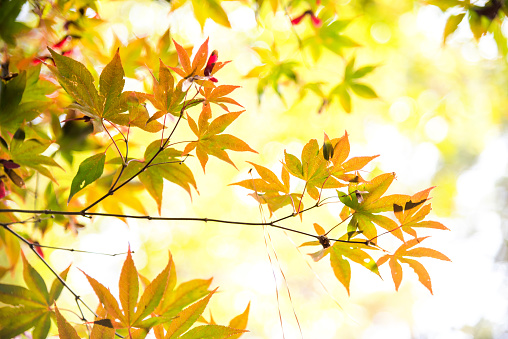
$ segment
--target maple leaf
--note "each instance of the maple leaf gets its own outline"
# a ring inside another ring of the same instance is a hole
[[[68,203],[74,195],[79,191],[96,180],[100,178],[103,172],[106,157],[105,153],[99,153],[88,158],[83,161],[80,165],[77,173],[72,182],[68,200]]]
[[[333,155],[330,160],[333,164],[330,168],[331,175],[342,181],[349,182],[360,182],[364,180],[356,173],[351,173],[362,169],[372,160],[380,155],[353,157],[346,161],[350,152],[350,146],[347,132],[340,138],[336,138],[330,141],[333,147]]]
[[[337,278],[343,285],[346,289],[349,296],[350,292],[349,285],[350,285],[351,271],[349,260],[358,263],[379,276],[378,266],[372,257],[361,249],[375,249],[372,247],[358,243],[336,242],[333,245],[324,251],[328,250],[330,254],[330,262],[334,273]],[[345,241],[345,236],[341,239]]]
[[[244,311],[244,312],[233,318],[229,323],[228,327],[240,330],[245,330],[247,326],[249,312],[250,310],[250,301]],[[229,337],[231,339],[236,339],[240,337],[241,333],[237,334],[235,334]]]
[[[140,298],[139,295],[139,279],[137,271],[132,258],[130,248],[128,254],[121,271],[119,282],[119,293],[120,305],[108,289],[96,280],[83,272],[94,291],[107,312],[108,316],[115,328],[140,329],[148,329],[158,324],[169,320],[161,317],[152,317],[151,314],[159,304],[161,300],[168,281],[171,265],[171,259],[166,267],[145,289]]]
[[[131,92],[122,92],[125,82],[124,78],[125,74],[121,62],[118,49],[113,59],[105,66],[100,76],[99,83],[99,91],[95,88],[93,76],[83,64],[71,58],[59,54],[48,47],[49,50],[55,62],[55,66],[46,64],[56,77],[63,88],[72,98],[76,102],[67,107],[79,110],[87,116],[91,118],[96,132],[104,131],[102,123],[102,119],[108,119],[114,122],[118,119],[117,123],[121,123],[123,118],[118,116],[129,109],[128,103]]]
[[[200,90],[200,94],[203,96],[204,100],[203,105],[205,106],[210,104],[208,103],[214,103],[218,105],[225,110],[229,112],[229,110],[225,104],[233,104],[242,107],[244,107],[233,99],[225,96],[241,86],[225,85],[221,85],[214,88],[205,87]],[[209,107],[203,107],[207,109],[207,112],[209,109]]]
[[[277,210],[287,205],[292,205],[296,210],[295,203],[301,196],[302,194],[290,193],[290,179],[289,174],[285,167],[282,167],[281,175],[282,183],[272,171],[267,168],[248,161],[248,163],[254,166],[261,179],[249,179],[230,184],[231,185],[237,185],[255,191],[251,195],[260,203],[267,204],[271,215]]]
[[[17,19],[24,3],[20,1],[2,1],[0,4],[0,37],[6,44],[11,45],[15,45],[16,41],[14,36],[24,30],[29,30],[29,27],[22,23],[17,21]]]
[[[93,327],[90,335],[90,339],[113,339],[115,336],[115,331],[111,322],[109,319],[101,319],[93,322]],[[62,315],[55,305],[55,313],[57,322],[59,337],[67,339],[78,339],[80,338],[77,332],[73,327]],[[133,330],[132,338],[138,338],[133,334],[135,333]]]
[[[329,170],[328,163],[323,154],[323,150],[320,149],[316,139],[311,139],[303,148],[301,156],[301,161],[295,156],[285,151],[285,160],[283,164],[289,173],[296,177],[305,181],[307,191],[311,197],[316,201],[319,197],[319,189],[324,188],[335,188],[344,187],[346,184],[341,183],[336,179],[331,176],[332,172]]]
[[[429,188],[417,193],[412,196],[407,196],[407,201],[403,204],[394,204],[393,208],[395,216],[401,225],[401,229],[405,232],[416,238],[417,238],[417,234],[414,228],[429,228],[445,230],[450,230],[439,222],[434,221],[422,220],[431,212],[431,205],[429,204],[425,205],[425,202],[429,200],[428,196],[430,192],[434,187]]]
[[[25,141],[25,134],[22,129],[18,129],[19,132],[16,132],[11,142],[10,148],[11,158],[15,163],[24,166],[29,167],[37,171],[41,174],[56,182],[56,180],[50,170],[46,166],[52,166],[62,168],[54,159],[41,154],[51,145],[52,141],[32,138]],[[16,183],[16,180],[11,179]]]
[[[421,247],[410,249],[429,237],[418,238],[412,239],[403,244],[395,251],[393,255],[385,255],[378,259],[377,265],[380,266],[389,260],[389,264],[396,291],[399,287],[403,276],[403,272],[400,263],[406,263],[413,269],[418,276],[420,282],[433,294],[432,289],[430,276],[422,264],[416,260],[407,258],[408,257],[427,257],[434,258],[446,261],[452,261],[441,252],[428,248]]]
[[[14,78],[8,81],[0,81],[0,124],[3,128],[13,133],[24,121],[29,122],[51,107],[51,99],[45,96],[54,92],[58,88],[52,83],[40,78],[41,64],[22,71]]]
[[[341,105],[346,112],[350,113],[352,109],[351,98],[351,92],[363,98],[370,99],[374,99],[378,97],[375,91],[368,85],[359,82],[359,79],[365,76],[375,70],[375,66],[364,66],[358,69],[354,69],[355,59],[353,56],[345,67],[344,77],[343,81],[334,87],[330,92],[327,99],[328,102],[332,102],[334,97],[338,97]]]
[[[261,102],[261,98],[267,87],[271,87],[283,102],[284,99],[280,89],[280,84],[286,82],[285,78],[292,82],[297,83],[297,73],[294,69],[299,66],[299,62],[285,60],[280,58],[275,42],[270,49],[259,47],[254,47],[252,48],[259,56],[262,65],[255,67],[246,74],[244,78],[257,78],[258,82],[257,89],[258,101]]]
[[[310,48],[311,53],[315,61],[319,59],[322,53],[322,49],[325,48],[342,57],[344,48],[358,47],[359,45],[350,38],[342,33],[351,22],[351,20],[336,20],[333,18],[328,20],[327,20],[321,25],[315,29],[316,34],[302,39],[302,46],[305,47]]]
[[[217,52],[212,53],[208,62],[207,63],[208,49],[208,43],[209,39],[206,39],[204,43],[200,46],[191,64],[190,56],[186,50],[175,41],[173,40],[178,56],[181,68],[173,67],[168,67],[183,78],[179,83],[178,87],[182,88],[185,93],[190,86],[195,80],[205,87],[214,87],[213,82],[218,82],[212,75],[225,66],[229,62],[217,62]],[[202,80],[208,80],[206,81],[198,82]]]
[[[208,122],[211,116],[211,112],[209,109],[209,104],[205,104],[198,120],[199,126],[187,113],[188,123],[192,131],[199,139],[189,143],[185,148],[182,155],[187,155],[196,148],[196,154],[201,164],[204,172],[208,159],[208,155],[212,155],[236,167],[225,150],[227,149],[235,151],[244,151],[257,152],[251,148],[242,140],[232,135],[222,133],[243,111],[227,113],[220,116],[211,122]]]
[[[162,201],[163,183],[164,179],[177,184],[191,194],[191,186],[197,190],[197,186],[191,170],[179,158],[185,154],[173,148],[166,148],[159,153],[148,168],[147,168],[139,175],[139,179],[153,198],[158,203],[159,214],[161,210]],[[149,160],[153,158],[160,148],[160,140],[156,140],[146,148],[143,160],[131,160],[122,175],[120,182],[128,179],[141,170]]]
[[[373,239],[377,237],[377,231],[374,223],[385,229],[404,242],[402,232],[395,221],[379,213],[393,210],[393,205],[407,198],[402,195],[391,195],[382,197],[391,184],[395,177],[395,173],[385,173],[374,178],[370,181],[361,183],[351,182],[348,187],[349,195],[338,191],[339,200],[354,212],[348,226],[348,233],[352,234],[358,230],[364,234],[369,239]]]
[[[379,276],[378,266],[375,261],[369,254],[364,251],[365,249],[372,250],[377,250],[377,248],[366,244],[360,241],[349,241],[349,237],[348,233],[343,236],[331,246],[324,230],[319,224],[314,223],[314,227],[317,233],[322,238],[318,241],[313,241],[304,243],[299,247],[306,246],[315,246],[320,245],[324,247],[317,252],[310,254],[314,261],[319,261],[330,253],[330,263],[336,277],[346,289],[349,296],[350,290],[351,269],[349,261],[356,262],[375,274]],[[326,239],[324,242],[322,239]]]
[[[49,331],[51,324],[51,307],[60,295],[64,286],[58,279],[54,280],[49,291],[44,281],[40,275],[28,262],[22,253],[23,265],[23,278],[28,288],[15,285],[0,284],[0,302],[14,307],[9,306],[0,308],[0,337],[5,338],[12,338],[34,327],[33,334],[33,338],[45,338]],[[65,280],[70,267],[60,273],[60,277]]]
[[[194,15],[196,19],[199,23],[203,31],[206,20],[210,19],[223,26],[230,28],[231,26],[226,13],[222,7],[221,0],[192,0],[192,3],[194,11]]]
[[[183,107],[189,108],[203,101],[201,100],[190,100],[183,103],[182,102],[185,97],[185,93],[179,85],[175,89],[174,79],[170,72],[168,67],[160,59],[159,70],[159,81],[153,75],[153,89],[154,95],[149,95],[142,93],[136,93],[139,97],[149,100],[157,110],[147,121],[147,124],[169,113],[175,116],[179,116]]]

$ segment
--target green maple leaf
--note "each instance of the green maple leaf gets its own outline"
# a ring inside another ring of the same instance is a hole
[[[191,194],[191,186],[197,190],[197,186],[192,172],[180,158],[182,156],[182,152],[172,148],[166,148],[159,153],[148,168],[147,168],[139,175],[139,179],[157,203],[160,212],[162,204],[163,183],[164,179],[177,184]],[[150,159],[154,157],[160,146],[160,140],[156,140],[146,148],[143,160],[131,160],[122,175],[120,181],[127,180],[142,169]]]
[[[18,17],[22,7],[25,1],[19,0],[5,0],[0,2],[0,38],[10,45],[15,45],[15,40],[14,36],[22,31],[30,29],[22,23],[15,21]]]
[[[372,239],[378,236],[375,224],[385,229],[404,242],[402,232],[395,221],[379,213],[393,210],[393,205],[406,198],[402,195],[391,195],[382,197],[392,182],[395,177],[395,173],[385,173],[374,178],[370,181],[360,183],[350,182],[349,187],[349,194],[338,192],[341,202],[354,212],[348,226],[348,233],[352,234],[358,230],[364,234],[367,239]]]
[[[31,121],[50,107],[52,100],[45,96],[52,93],[58,88],[49,81],[41,80],[39,76],[41,69],[41,64],[27,70],[21,71],[19,75],[8,81],[0,80],[0,124],[2,128],[12,132],[19,128],[24,121],[28,122]]]
[[[198,125],[188,114],[187,116],[189,125],[194,134],[198,137],[198,140],[189,143],[183,151],[183,155],[187,155],[196,148],[196,154],[204,170],[208,159],[208,155],[212,155],[236,167],[225,150],[227,149],[235,151],[244,151],[257,152],[248,146],[244,141],[232,135],[222,133],[243,111],[229,113],[221,115],[210,123],[208,121],[211,116],[210,105],[206,103],[205,104],[199,118]]]
[[[42,339],[47,337],[51,323],[51,313],[53,312],[51,308],[62,292],[63,284],[57,279],[54,280],[49,292],[44,281],[38,272],[29,264],[24,255],[22,255],[23,263],[23,274],[24,280],[28,288],[15,285],[0,284],[0,302],[14,307],[9,306],[0,308],[0,337],[5,338],[9,338],[14,337],[34,327],[33,334],[33,338]],[[59,275],[65,281],[70,266]]]
[[[417,245],[428,237],[423,237],[410,240],[400,246],[393,255],[385,255],[378,259],[377,265],[380,266],[389,260],[389,264],[396,291],[399,287],[403,276],[402,268],[400,263],[404,263],[409,265],[419,277],[419,281],[432,293],[432,289],[430,277],[427,271],[421,263],[416,260],[407,257],[427,257],[434,258],[446,261],[452,261],[443,254],[433,249],[420,247],[411,249],[413,247]]]
[[[41,154],[51,145],[51,141],[49,141],[38,139],[32,139],[24,140],[24,132],[21,134],[16,133],[12,141],[10,149],[12,160],[19,165],[29,167],[36,170],[41,174],[49,178],[56,183],[56,180],[50,170],[46,166],[52,166],[62,168],[54,159]],[[21,135],[18,139],[16,134]]]
[[[351,22],[351,20],[341,20],[329,19],[322,24],[316,31],[315,35],[302,39],[302,46],[309,48],[313,57],[316,61],[320,58],[323,48],[325,48],[338,55],[342,56],[345,48],[359,47],[359,45],[350,38],[342,33]]]
[[[262,65],[254,67],[245,77],[258,79],[257,91],[259,103],[267,87],[271,87],[283,102],[284,99],[280,89],[280,85],[288,80],[297,84],[297,73],[295,69],[299,66],[298,62],[288,60],[280,59],[275,42],[270,49],[259,47],[254,47],[253,49],[259,56]]]
[[[83,161],[80,165],[77,173],[72,182],[68,200],[70,203],[71,198],[79,191],[88,185],[100,178],[103,172],[106,157],[105,153],[99,153],[88,158]]]
[[[56,66],[47,65],[56,77],[63,88],[72,98],[76,102],[67,107],[79,110],[92,119],[95,132],[104,130],[102,119],[106,119],[114,123],[125,125],[133,125],[151,132],[160,130],[162,126],[156,122],[152,122],[153,125],[147,124],[149,118],[148,113],[140,104],[134,92],[123,92],[125,74],[121,62],[118,49],[113,58],[102,71],[99,81],[99,91],[95,88],[93,76],[83,64],[77,61],[59,54],[49,48]],[[129,110],[129,114],[120,114]]]
[[[375,70],[375,66],[366,66],[356,69],[354,68],[355,60],[353,56],[345,67],[344,77],[343,81],[334,87],[330,92],[328,96],[328,102],[332,101],[334,97],[338,97],[339,100],[344,110],[348,113],[350,113],[352,109],[351,96],[351,92],[363,98],[370,99],[374,99],[378,97],[376,93],[369,85],[359,82],[359,80],[370,73]]]

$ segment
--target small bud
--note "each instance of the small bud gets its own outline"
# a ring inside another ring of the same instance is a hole
[[[13,183],[17,186],[21,188],[25,188],[25,183],[21,177],[13,170],[8,168],[4,168],[4,170],[7,175]]]
[[[328,161],[332,158],[333,158],[334,152],[334,148],[329,138],[325,132],[324,134],[323,153],[324,158],[327,162]]]
[[[323,247],[325,249],[331,246],[329,238],[324,235],[321,235],[317,237],[317,238],[319,242]]]

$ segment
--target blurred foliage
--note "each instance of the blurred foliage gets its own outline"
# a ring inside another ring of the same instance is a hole
[[[260,206],[267,205],[270,215],[297,213],[321,199],[320,189],[347,188],[335,195],[345,205],[340,215],[316,217],[315,233],[326,237],[320,225],[333,225],[355,215],[336,230],[340,240],[377,238],[376,226],[388,231],[400,224],[401,229],[392,235],[404,241],[402,230],[419,240],[413,227],[446,228],[438,222],[403,219],[417,199],[416,195],[389,196],[389,207],[369,210],[369,193],[377,189],[375,184],[397,168],[397,189],[412,193],[435,184],[433,210],[440,217],[455,216],[461,208],[455,199],[464,189],[456,181],[479,162],[491,138],[506,136],[507,78],[505,74],[508,54],[505,22],[508,4],[501,0],[478,1],[438,0],[392,2],[385,0],[339,1],[315,0],[271,1],[136,1],[128,2],[80,0],[64,1],[32,1],[4,0],[0,2],[1,85],[0,90],[0,209],[26,208],[116,213],[127,225],[126,213],[180,215],[180,202],[185,201],[200,215],[216,217],[221,206],[227,218],[245,219],[227,211],[230,200],[200,173],[220,171],[226,183],[238,181],[235,175],[208,159],[210,155],[243,170],[245,163],[230,158],[231,151],[260,152],[261,161],[248,162],[261,178],[244,175],[235,187],[245,187]],[[39,273],[21,274],[34,270],[21,255],[20,245],[14,235],[0,228],[0,277],[22,285],[22,275],[28,288],[17,293],[30,295],[30,313],[15,330],[18,335],[34,326],[33,337],[45,337],[49,331],[75,332],[52,304],[56,298],[33,296],[34,291],[48,291]],[[323,239],[307,244],[325,247],[312,255],[316,261],[329,254],[333,273],[349,293],[352,288],[350,262],[356,262],[379,276],[378,265],[388,261],[396,288],[404,292],[400,262],[411,266],[426,289],[433,291],[427,271],[410,255],[449,259],[427,248],[404,248],[376,261],[365,251],[337,242],[327,250]],[[81,215],[58,215],[15,225],[30,242],[65,244],[55,234],[63,229],[77,234],[95,226]],[[347,128],[353,148],[382,156],[367,156],[360,164],[346,157],[332,153],[340,138],[329,140],[320,148],[314,138],[324,131],[339,137]],[[207,253],[196,236],[182,244],[170,244],[185,254],[203,258]],[[178,144],[160,151],[162,136],[167,137],[173,123],[185,125],[189,133],[177,132],[174,139],[187,141],[186,147]],[[480,181],[497,183],[501,204],[506,201],[506,174],[495,173]],[[223,336],[233,335],[212,320],[206,321],[199,309],[186,331],[198,318]],[[0,213],[0,222],[10,225],[23,220],[20,215],[5,211]],[[474,330],[465,325],[464,332],[483,333],[490,320],[481,320]],[[150,257],[159,240],[156,235],[143,245]],[[282,143],[289,151],[274,156],[266,149]],[[498,260],[506,262],[506,225],[503,225],[505,241],[500,246]],[[236,246],[248,247],[253,233],[244,233]],[[205,294],[186,293],[194,297],[177,311],[209,294],[207,285]],[[112,188],[139,174],[138,178],[117,193]],[[430,204],[413,207],[423,217],[430,212]],[[398,221],[388,221],[379,213],[391,210]],[[195,98],[185,96],[188,88],[200,88]],[[230,322],[230,327],[246,322],[246,315]],[[211,65],[211,49],[218,50],[218,60]],[[150,271],[156,259],[149,259],[145,270]],[[243,101],[229,94],[243,91]],[[206,200],[207,184],[215,191]],[[256,164],[278,164],[277,170]],[[10,313],[2,319],[12,319],[18,314]],[[215,75],[230,60],[232,65]],[[51,308],[52,323],[44,308]],[[168,327],[154,335],[165,336]],[[292,154],[303,149],[301,159]],[[170,191],[175,198],[165,203]],[[127,329],[133,324],[119,321]],[[152,161],[168,166],[151,166]]]

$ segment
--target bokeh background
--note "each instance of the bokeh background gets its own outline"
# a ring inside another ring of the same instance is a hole
[[[309,21],[292,27],[282,4],[275,13],[265,4],[256,12],[253,5],[242,1],[222,2],[232,28],[207,20],[202,29],[189,2],[173,12],[169,3],[156,1],[98,1],[97,6],[102,22],[89,29],[102,38],[104,55],[112,56],[118,40],[125,45],[141,36],[154,45],[169,27],[172,38],[186,46],[199,46],[208,37],[211,50],[219,50],[219,61],[232,60],[219,74],[221,83],[242,85],[232,96],[247,110],[228,131],[244,140],[260,154],[235,153],[232,158],[239,170],[211,158],[204,175],[196,158],[186,162],[194,171],[199,191],[191,196],[170,183],[165,188],[162,216],[191,216],[251,221],[262,221],[258,206],[247,190],[228,184],[249,178],[250,160],[280,173],[284,151],[299,155],[303,146],[312,137],[322,143],[324,131],[332,138],[349,133],[353,156],[381,155],[368,166],[366,178],[381,171],[398,174],[389,192],[411,194],[434,185],[432,219],[444,223],[451,231],[427,232],[426,245],[447,254],[452,263],[431,259],[422,261],[432,277],[434,296],[418,282],[416,274],[404,266],[404,280],[396,293],[388,267],[381,267],[383,280],[352,265],[351,297],[335,278],[327,260],[313,263],[306,248],[297,248],[307,238],[277,230],[257,227],[193,222],[160,222],[128,221],[96,218],[75,236],[56,227],[43,238],[50,244],[111,253],[125,251],[130,243],[138,271],[152,278],[165,266],[170,249],[176,264],[179,281],[213,278],[212,287],[221,286],[204,315],[222,324],[243,311],[250,301],[249,331],[243,338],[282,338],[281,319],[285,338],[300,338],[299,325],[305,338],[508,338],[508,300],[507,267],[508,140],[507,127],[508,85],[506,43],[498,37],[508,35],[508,23],[497,17],[497,40],[491,32],[476,41],[466,21],[443,44],[443,33],[450,13],[428,4],[414,1],[336,1],[340,19],[352,19],[344,32],[362,47],[344,51],[343,56],[324,51],[317,64],[307,49],[298,47],[298,39],[314,29]],[[365,81],[376,90],[379,98],[368,100],[354,96],[352,113],[347,113],[336,99],[320,111],[323,99],[309,90],[304,96],[300,84],[321,81],[334,85],[342,80],[345,64],[354,55],[358,65],[378,65]],[[298,83],[284,77],[279,85],[280,96],[269,87],[258,101],[257,79],[245,77],[251,69],[262,64],[252,47],[270,48],[275,44],[281,60],[296,60],[303,65],[298,72]],[[51,263],[60,271],[72,263],[115,291],[124,258],[48,251]],[[294,218],[284,225],[312,233],[312,223],[335,225],[341,206],[332,204],[304,215],[302,222]],[[143,60],[127,82],[127,89],[149,89],[150,77]],[[94,294],[79,270],[71,270],[68,281],[93,304]],[[150,214],[158,214],[154,200],[146,194],[141,198]],[[19,18],[29,23],[32,15],[27,9]],[[60,173],[64,181],[72,181],[73,172]],[[276,213],[278,217],[291,213],[288,208]],[[86,46],[79,57],[87,61]],[[296,181],[291,183],[303,190],[303,183]],[[183,140],[190,135],[183,133],[175,137]]]

